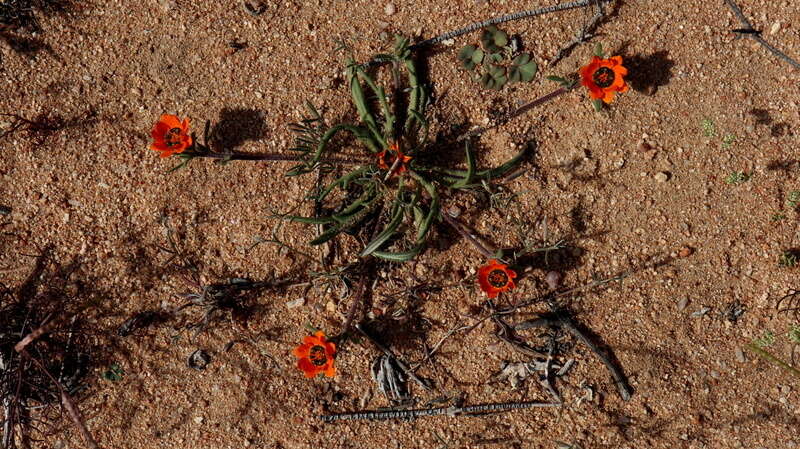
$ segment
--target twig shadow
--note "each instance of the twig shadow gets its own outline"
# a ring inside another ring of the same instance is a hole
[[[749,114],[755,117],[755,122],[757,125],[768,126],[770,129],[770,135],[773,137],[781,137],[787,134],[791,131],[788,124],[784,122],[776,123],[768,110],[764,109],[755,108],[749,111]]]

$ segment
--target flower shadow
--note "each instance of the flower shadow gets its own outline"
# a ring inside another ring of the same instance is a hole
[[[666,50],[660,50],[648,56],[637,55],[627,56],[624,59],[624,65],[628,68],[629,73],[626,79],[631,87],[638,92],[645,93],[649,95],[654,94],[659,87],[667,85],[672,77],[672,69],[675,65],[675,62],[669,58],[669,52]]]
[[[782,137],[791,131],[787,123],[776,123],[768,110],[764,109],[755,108],[749,111],[750,115],[754,116],[756,125],[770,126],[770,135],[773,137]]]
[[[220,114],[220,120],[212,127],[209,137],[210,141],[209,143],[219,151],[231,151],[239,147],[249,140],[254,141],[262,139],[267,135],[266,130],[264,112],[256,109],[244,108],[223,108]]]

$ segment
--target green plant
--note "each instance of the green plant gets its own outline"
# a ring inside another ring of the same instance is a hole
[[[703,130],[703,134],[707,137],[716,137],[716,131],[714,123],[710,118],[704,118],[701,123],[702,128]]]
[[[110,365],[109,369],[102,373],[102,378],[112,382],[116,382],[122,380],[125,372],[119,364],[114,363]]]
[[[800,190],[796,190],[790,192],[787,198],[787,204],[788,208],[793,209],[797,209],[800,204]]]
[[[780,221],[786,219],[786,214],[776,213],[771,216],[771,220],[774,222]]]
[[[292,221],[322,226],[322,232],[309,243],[318,246],[345,232],[355,232],[367,223],[386,223],[379,232],[374,232],[360,253],[361,257],[372,256],[389,261],[408,261],[422,251],[433,223],[439,216],[441,189],[471,189],[481,187],[481,183],[502,176],[518,164],[525,153],[525,149],[501,166],[484,170],[477,170],[475,157],[469,144],[465,146],[466,171],[425,164],[427,150],[428,124],[424,114],[430,96],[418,76],[417,66],[411,56],[407,39],[398,36],[393,54],[377,55],[381,60],[391,62],[395,82],[399,82],[404,74],[408,84],[408,98],[402,98],[403,89],[396,85],[390,102],[383,87],[361,66],[349,58],[347,72],[352,100],[361,122],[354,124],[340,123],[327,128],[320,114],[311,108],[311,117],[292,127],[298,134],[294,150],[299,152],[303,163],[293,168],[288,175],[297,175],[317,170],[328,171],[321,158],[333,148],[332,139],[341,132],[351,133],[366,151],[373,162],[358,166],[308,196],[320,205],[323,212],[316,216],[286,216]],[[377,99],[375,103],[368,101],[366,89]]]
[[[723,145],[722,143],[723,148],[729,148],[736,139],[736,135],[728,134],[723,137]]]
[[[757,338],[745,346],[747,348],[763,359],[783,369],[796,377],[800,378],[800,370],[791,365],[775,355],[774,353],[767,351],[767,348],[775,343],[776,339],[775,335],[772,331],[767,331],[759,338]],[[787,334],[790,340],[796,344],[800,344],[800,326],[792,325]]]
[[[741,184],[750,180],[752,175],[745,172],[737,171],[738,172],[733,172],[728,175],[725,179],[726,184],[735,185]]]
[[[795,251],[787,250],[782,253],[779,257],[778,265],[785,267],[791,268],[796,266],[798,261],[798,257]]]
[[[483,30],[480,40],[480,45],[468,45],[459,50],[458,57],[463,67],[470,71],[475,72],[474,79],[484,88],[499,90],[509,82],[529,82],[533,80],[538,70],[538,66],[529,53],[521,53],[517,54],[510,44],[508,34],[492,25]]]

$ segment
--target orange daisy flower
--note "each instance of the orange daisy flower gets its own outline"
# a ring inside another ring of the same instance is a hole
[[[314,336],[306,336],[303,340],[303,344],[293,349],[293,354],[299,358],[297,365],[299,369],[303,371],[306,378],[312,378],[321,373],[328,377],[334,377],[335,373],[334,358],[336,351],[336,344],[327,341],[323,331],[317,331]]]
[[[188,134],[189,126],[189,119],[187,118],[181,122],[177,116],[168,114],[163,114],[153,128],[151,134],[154,141],[149,147],[153,150],[161,152],[160,157],[165,158],[177,153],[181,153],[192,145],[192,137]]]
[[[622,56],[614,56],[608,59],[602,59],[597,56],[593,56],[592,61],[587,65],[580,69],[581,84],[588,88],[590,97],[594,100],[600,99],[607,104],[613,101],[615,92],[625,92],[629,89],[623,77],[628,74],[628,70],[622,65]]]
[[[376,155],[378,162],[378,167],[383,170],[389,170],[394,165],[396,160],[399,158],[400,162],[391,174],[394,175],[399,174],[406,171],[406,164],[413,158],[404,154],[400,148],[397,142],[390,145],[388,150],[384,150]]]
[[[493,298],[497,297],[499,293],[513,289],[515,286],[513,279],[517,277],[517,273],[495,259],[490,259],[488,264],[482,267],[478,271],[478,282],[481,289],[486,293],[489,298]]]

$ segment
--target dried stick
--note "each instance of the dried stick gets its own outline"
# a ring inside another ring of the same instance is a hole
[[[798,69],[800,69],[800,62],[796,61],[772,45],[767,42],[761,37],[761,33],[755,31],[752,25],[735,2],[732,0],[724,0],[736,16],[745,29],[743,30],[734,30],[738,37],[745,36],[756,41],[774,55]]]
[[[344,420],[376,420],[399,419],[407,419],[428,416],[436,416],[445,415],[451,417],[462,415],[479,414],[490,412],[499,412],[513,410],[535,408],[550,408],[559,407],[563,404],[557,403],[527,402],[508,402],[504,403],[495,403],[461,407],[452,406],[448,407],[425,409],[398,410],[380,411],[366,411],[336,414],[326,415],[320,415],[319,418],[325,422],[330,422]]]
[[[606,354],[578,328],[572,318],[559,313],[559,315],[554,315],[544,316],[537,319],[519,323],[513,328],[520,330],[546,326],[553,326],[560,327],[566,330],[583,343],[597,356],[606,367],[614,379],[617,390],[624,401],[631,400],[632,393],[627,380],[621,370],[611,361],[610,357]]]
[[[500,119],[495,124],[484,127],[479,127],[469,131],[457,138],[457,141],[462,141],[482,134],[487,131],[503,125],[507,123],[512,119],[519,116],[532,109],[540,105],[548,102],[563,94],[572,90],[577,84],[576,83],[569,87],[562,87],[550,93],[536,99],[518,108]]]
[[[411,46],[410,49],[412,50],[437,44],[443,41],[489,26],[540,15],[584,7],[596,2],[598,0],[578,0],[554,5],[546,7],[509,14],[474,23],[462,28],[452,31],[443,34]],[[611,0],[601,0],[599,1],[606,2]]]
[[[404,371],[404,373],[426,390],[430,391],[431,387],[429,383],[417,376],[404,361],[399,358],[388,348],[378,341],[366,331],[360,324],[356,324],[355,327],[358,331],[378,348],[382,352],[396,361],[399,368]]]
[[[50,372],[43,365],[39,360],[31,356],[26,349],[22,348],[19,352],[22,356],[29,359],[54,383],[60,392],[62,405],[81,434],[84,441],[90,449],[100,449],[98,445],[87,428],[80,413],[71,397],[58,380],[54,378]]]
[[[471,232],[469,232],[461,222],[451,216],[446,212],[440,211],[440,216],[458,232],[463,237],[469,242],[484,256],[489,259],[495,259],[496,255],[473,235]]]
[[[572,41],[568,42],[565,46],[560,49],[555,57],[549,64],[550,68],[554,66],[565,57],[578,45],[587,41],[593,37],[593,33],[596,28],[605,15],[605,8],[600,0],[595,0],[593,2],[596,6],[595,14],[588,23],[583,26]]]

